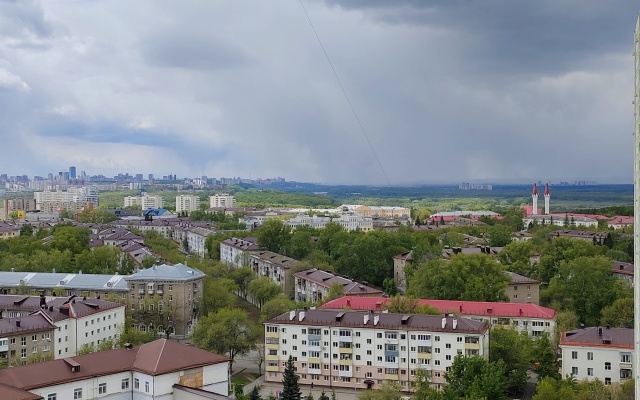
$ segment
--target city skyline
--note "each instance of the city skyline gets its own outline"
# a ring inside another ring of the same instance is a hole
[[[0,102],[4,127],[0,136],[4,148],[2,169],[10,174],[57,171],[62,164],[110,175],[125,171],[186,176],[285,176],[291,180],[308,182],[382,184],[397,185],[426,182],[593,179],[602,182],[631,182],[632,154],[627,152],[633,127],[629,113],[633,82],[633,44],[629,38],[637,16],[637,2],[622,0],[606,4],[592,0],[578,3],[496,1],[443,4],[409,0],[395,1],[305,0],[304,6],[366,132],[364,137],[299,3],[217,3],[188,1],[179,3],[32,1],[0,4]]]

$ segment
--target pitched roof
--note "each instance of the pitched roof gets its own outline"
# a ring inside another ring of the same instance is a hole
[[[42,400],[43,398],[42,396],[31,393],[23,390],[10,387],[0,383],[0,398],[3,400]]]
[[[621,348],[634,349],[634,330],[627,328],[595,327],[586,328],[574,330],[563,333],[560,342],[561,346],[575,346],[598,347]]]
[[[204,278],[205,274],[201,271],[180,263],[181,264],[169,265],[165,264],[155,265],[149,268],[143,269],[125,278],[126,281],[133,280],[181,280],[185,281]]]
[[[307,311],[297,310],[284,313],[268,321],[267,324],[282,324],[345,327],[403,329],[418,331],[445,332],[460,332],[481,334],[487,331],[490,325],[482,321],[477,321],[467,318],[458,318],[454,316],[425,315],[421,314],[372,313],[359,311],[323,310],[316,309]]]
[[[91,377],[109,375],[132,370],[155,376],[177,371],[228,362],[229,358],[205,351],[189,345],[179,343],[165,339],[158,340],[130,349],[117,349],[62,359],[37,363],[0,370],[0,382],[18,389],[28,390],[81,380]],[[73,372],[71,368],[71,364],[80,366],[79,371]]]
[[[0,272],[0,287],[17,287],[21,285],[21,282],[35,288],[52,288],[59,287],[70,290],[94,290],[98,291],[105,290],[127,291],[128,289],[123,275],[86,274],[62,273],[6,272]]]
[[[451,313],[463,315],[500,317],[521,317],[530,318],[553,319],[556,315],[556,311],[552,309],[532,304],[495,302],[480,302],[449,300],[438,300],[420,299],[418,301],[419,305],[428,305],[437,309],[442,313]],[[384,305],[388,305],[391,299],[383,297],[373,297],[346,296],[330,301],[321,306],[322,309],[341,309],[364,310],[382,310]]]
[[[315,283],[318,285],[328,288],[335,283],[339,283],[343,288],[343,293],[348,294],[353,294],[376,293],[383,294],[382,290],[365,285],[340,276],[335,275],[326,271],[320,270],[316,268],[314,268],[307,270],[298,272],[293,275],[297,277]]]
[[[504,271],[505,274],[509,275],[511,280],[510,283],[513,284],[524,284],[526,283],[539,284],[540,282],[534,279],[512,272],[508,271]]]

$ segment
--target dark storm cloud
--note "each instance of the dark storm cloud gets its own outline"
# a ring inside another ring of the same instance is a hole
[[[415,24],[441,28],[460,33],[459,40],[448,44],[453,48],[465,53],[468,59],[468,67],[472,70],[516,73],[562,73],[586,63],[597,62],[598,55],[615,52],[628,52],[630,31],[637,16],[638,3],[634,0],[616,0],[604,2],[595,0],[576,1],[559,1],[551,0],[531,2],[527,1],[479,0],[461,1],[438,1],[384,0],[368,1],[346,0],[324,0],[328,4],[350,10],[362,10],[377,22],[393,24]]]

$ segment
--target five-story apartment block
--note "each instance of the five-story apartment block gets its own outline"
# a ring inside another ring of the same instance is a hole
[[[286,360],[292,356],[301,384],[355,388],[379,388],[384,382],[399,382],[403,390],[408,390],[418,368],[431,372],[431,382],[438,387],[445,383],[444,377],[457,355],[488,357],[489,333],[489,324],[448,315],[443,316],[323,310],[290,311],[265,323],[265,382],[282,382]]]

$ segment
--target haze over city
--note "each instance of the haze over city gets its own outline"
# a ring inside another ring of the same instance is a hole
[[[335,183],[387,184],[386,180],[342,92],[300,2],[235,2],[185,1],[171,3],[108,1],[79,2],[69,1],[0,2],[0,117],[2,121],[3,173],[38,175],[70,164],[91,174],[115,175],[119,172],[219,176],[286,176],[288,180]],[[637,1],[458,2],[306,0],[304,6],[391,184],[478,181],[529,181],[533,179],[591,179],[603,182],[631,182],[632,147],[633,28],[637,14]]]

